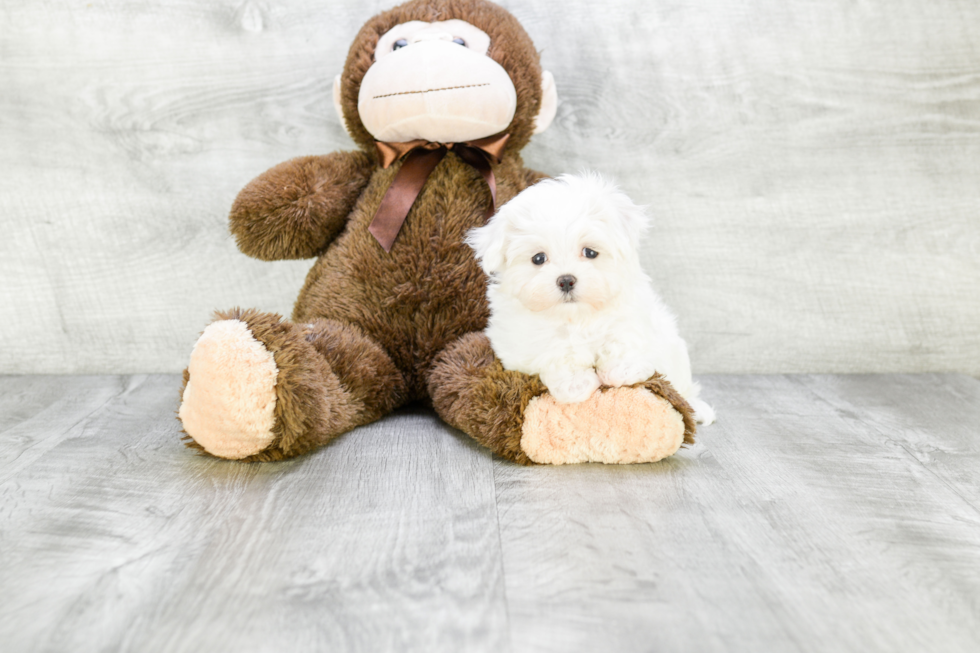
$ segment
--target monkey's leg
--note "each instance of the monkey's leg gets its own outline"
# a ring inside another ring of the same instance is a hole
[[[277,460],[304,453],[359,425],[378,419],[405,401],[405,381],[385,352],[356,326],[323,319],[307,324],[293,324],[276,315],[250,310],[235,309],[218,315],[198,339],[185,372],[181,406],[178,414],[191,445],[218,457],[254,461]]]
[[[447,423],[463,431],[502,457],[523,464],[539,463],[560,464],[585,462],[626,463],[654,462],[675,453],[683,443],[693,443],[695,424],[690,406],[659,376],[630,387],[606,388],[579,404],[560,404],[553,399],[537,377],[504,370],[483,333],[471,333],[454,342],[437,357],[428,379],[428,389],[436,410]]]

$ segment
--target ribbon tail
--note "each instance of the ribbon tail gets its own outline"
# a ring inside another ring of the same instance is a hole
[[[490,203],[485,214],[485,221],[489,219],[494,214],[496,207],[496,188],[495,177],[489,161],[489,155],[482,150],[470,147],[461,147],[457,146],[454,150],[460,158],[481,173],[490,189],[491,197]]]
[[[417,149],[412,151],[405,160],[388,189],[368,229],[385,251],[389,252],[415,201],[430,174],[446,154],[446,148],[432,149]]]

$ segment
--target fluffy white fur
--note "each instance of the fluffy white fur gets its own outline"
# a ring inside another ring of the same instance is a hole
[[[616,387],[642,382],[659,371],[692,406],[700,423],[714,422],[714,409],[698,398],[699,386],[692,379],[687,346],[677,331],[676,318],[656,293],[637,256],[640,238],[648,226],[648,216],[625,195],[596,174],[566,175],[536,183],[502,207],[486,226],[471,231],[467,239],[491,280],[487,291],[492,314],[486,333],[504,368],[538,375],[558,402],[575,403],[588,399],[601,385]],[[574,276],[574,286],[562,290],[558,278]]]

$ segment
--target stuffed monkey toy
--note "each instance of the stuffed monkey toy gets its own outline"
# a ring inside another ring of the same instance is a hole
[[[538,53],[523,28],[510,13],[486,0],[413,0],[369,19],[356,37],[334,89],[334,102],[358,150],[297,158],[275,166],[248,184],[233,202],[230,229],[243,253],[264,260],[317,258],[296,301],[291,321],[252,309],[219,312],[197,341],[184,376],[179,413],[188,444],[218,457],[251,461],[279,460],[307,452],[360,425],[372,422],[408,402],[425,401],[446,421],[498,455],[521,464],[599,461],[609,463],[651,462],[672,454],[685,442],[693,442],[694,420],[689,405],[659,375],[633,387],[605,388],[580,405],[554,402],[538,378],[502,369],[482,332],[489,316],[485,276],[464,240],[468,230],[483,225],[493,210],[545,175],[525,168],[519,153],[533,135],[549,126],[558,103],[552,76],[540,68]]]

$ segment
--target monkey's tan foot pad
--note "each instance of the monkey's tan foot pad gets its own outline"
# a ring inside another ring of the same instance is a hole
[[[221,320],[208,325],[192,350],[188,369],[189,379],[184,390],[178,415],[186,432],[209,453],[220,458],[241,459],[260,452],[272,442],[276,399],[275,387],[278,371],[273,355],[263,344],[254,338],[245,322],[238,320]]]
[[[584,402],[573,404],[561,404],[547,393],[531,400],[524,414],[521,447],[531,460],[539,463],[558,464],[593,462],[620,464],[655,462],[675,453],[684,441],[685,427],[683,416],[666,400],[640,387],[622,387],[597,392]]]

